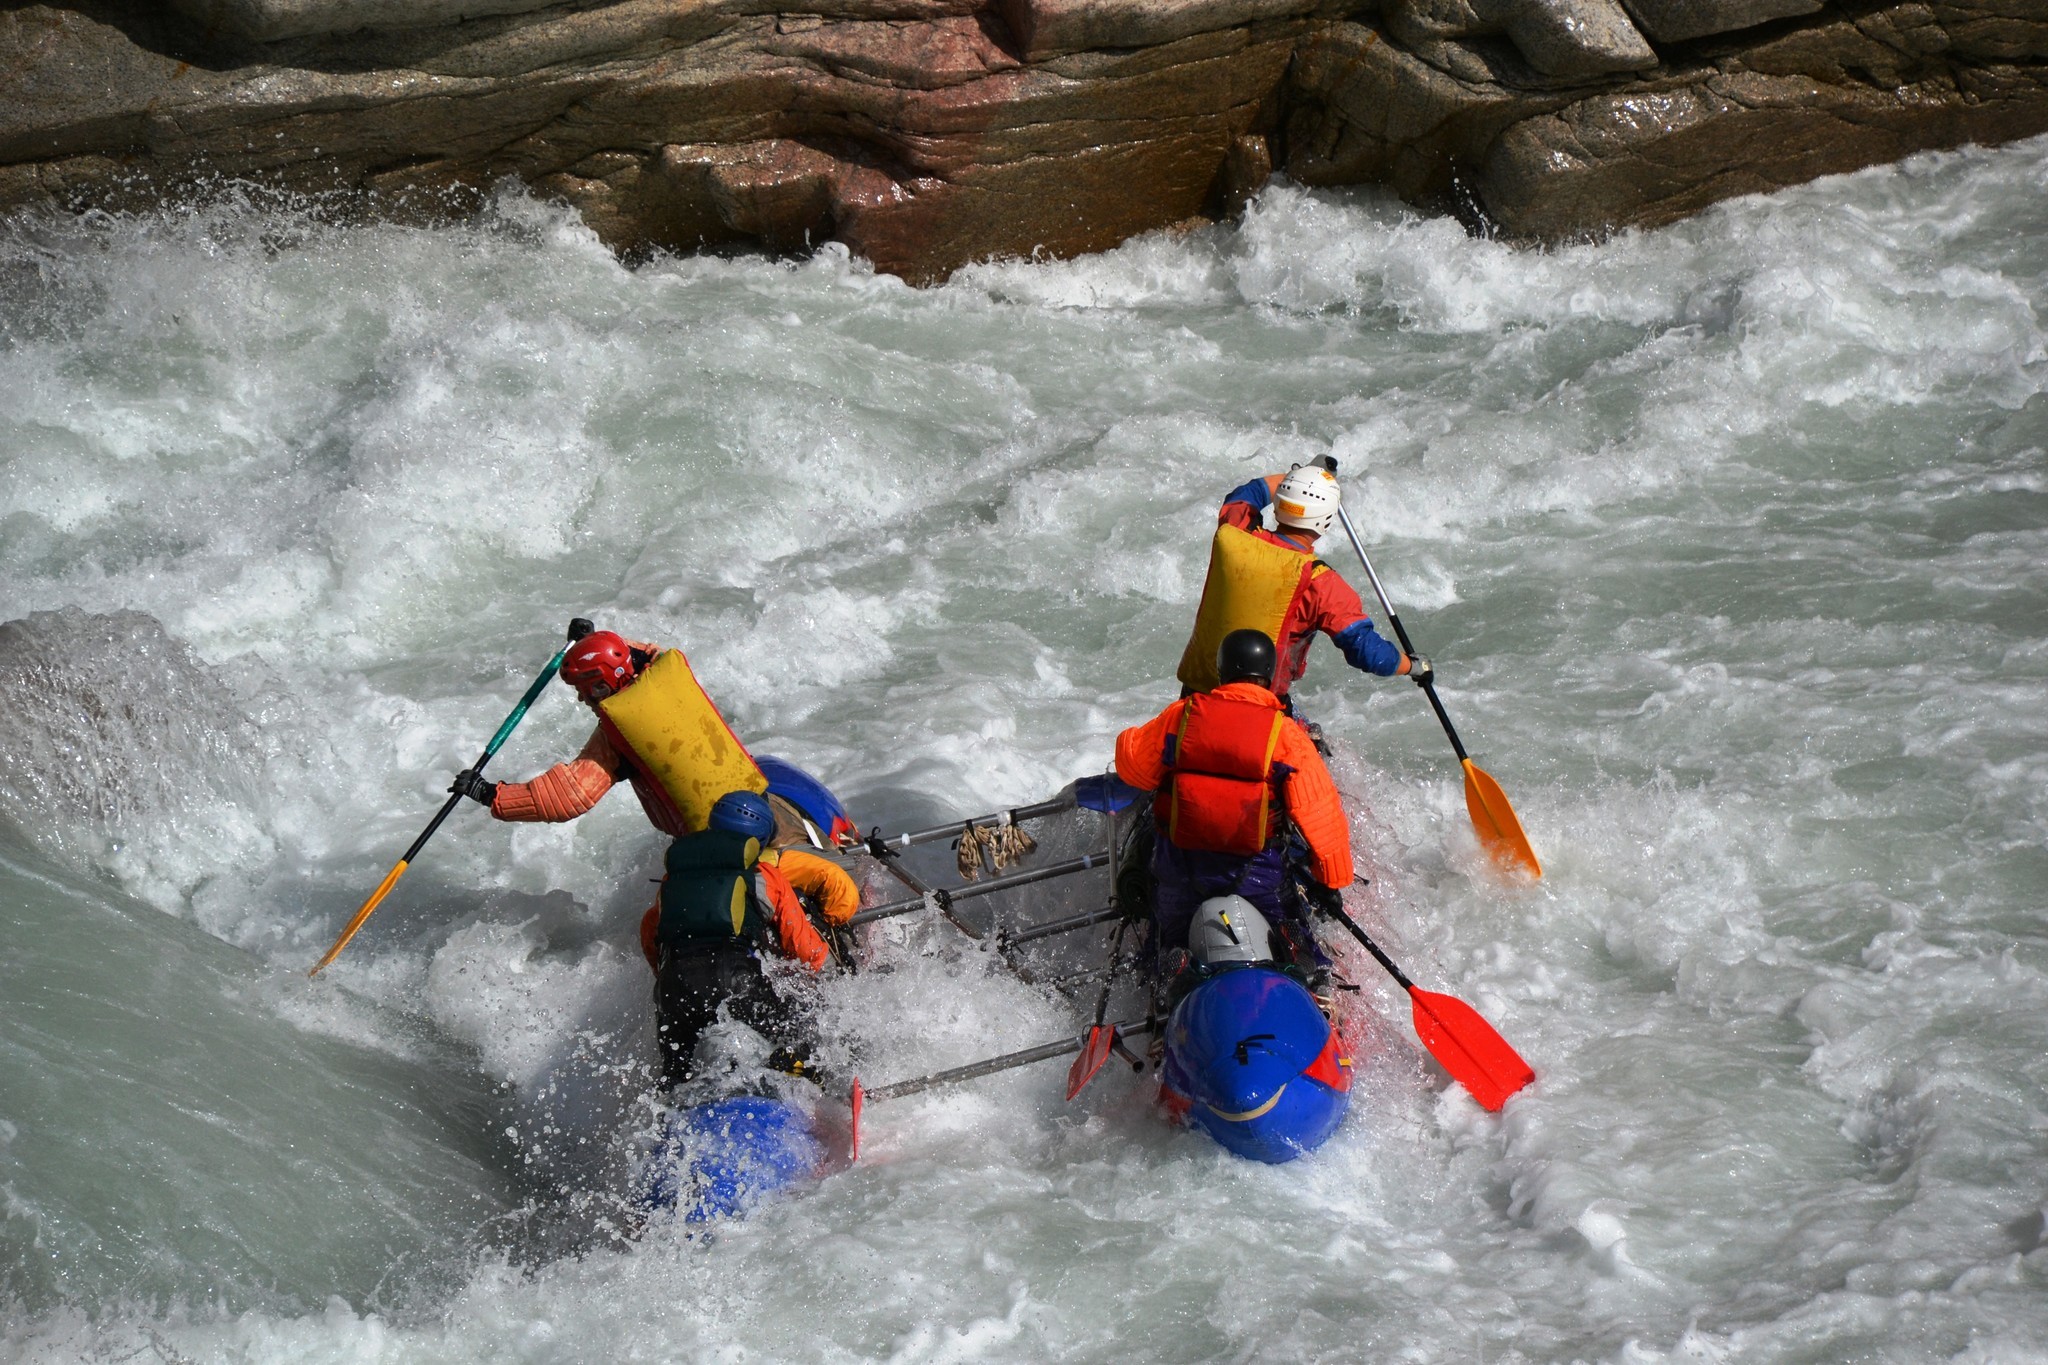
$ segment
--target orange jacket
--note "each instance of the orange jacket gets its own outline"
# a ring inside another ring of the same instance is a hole
[[[1354,875],[1347,820],[1332,777],[1304,727],[1289,717],[1279,728],[1272,758],[1290,769],[1281,788],[1286,812],[1307,842],[1312,873],[1324,885],[1341,889],[1352,882]],[[1115,756],[1118,776],[1129,785],[1156,792],[1167,778],[1166,750],[1168,738],[1178,733],[1189,698],[1173,702],[1149,722],[1122,731],[1117,738]],[[1281,704],[1272,692],[1254,682],[1235,682],[1221,685],[1207,695],[1220,699],[1249,702],[1278,712]]]
[[[491,807],[492,816],[502,821],[561,822],[573,820],[592,809],[617,781],[626,763],[600,727],[595,731],[574,760],[555,765],[528,782],[499,782]],[[664,831],[678,837],[690,831]]]
[[[829,950],[807,917],[793,887],[778,867],[761,861],[755,865],[761,891],[767,903],[764,907],[772,917],[777,950],[780,955],[798,960],[813,971],[821,970],[829,958]],[[660,906],[658,901],[644,913],[640,929],[641,946],[651,968],[658,965],[658,930]]]

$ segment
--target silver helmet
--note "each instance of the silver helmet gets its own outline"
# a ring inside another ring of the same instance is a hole
[[[1252,963],[1273,961],[1268,920],[1247,900],[1237,894],[1206,899],[1200,905],[1190,925],[1188,945],[1191,956],[1202,966],[1211,966],[1226,963]]]

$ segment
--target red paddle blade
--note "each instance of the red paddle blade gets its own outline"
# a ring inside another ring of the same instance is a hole
[[[1083,1090],[1110,1057],[1116,1031],[1108,1025],[1095,1025],[1090,1029],[1081,1051],[1069,1069],[1066,1100],[1071,1101]]]
[[[850,1101],[850,1140],[849,1163],[857,1161],[860,1152],[861,1138],[860,1126],[864,1102],[864,1091],[858,1077],[853,1080]]]
[[[1414,1024],[1419,1037],[1432,1056],[1490,1112],[1498,1112],[1508,1098],[1532,1081],[1535,1073],[1491,1025],[1470,1006],[1453,997],[1411,987]]]

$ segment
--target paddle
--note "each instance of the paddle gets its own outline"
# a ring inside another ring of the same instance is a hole
[[[1498,1112],[1508,1098],[1534,1079],[1534,1071],[1476,1010],[1452,996],[1420,990],[1339,905],[1325,910],[1345,926],[1411,996],[1414,1028],[1428,1052],[1490,1112]]]
[[[1065,1099],[1070,1102],[1089,1084],[1109,1058],[1117,1038],[1116,1030],[1105,1022],[1120,963],[1121,944],[1131,921],[1125,918],[1118,925],[1113,935],[1109,965],[1098,1001],[1094,1022],[1084,1040],[1081,1052],[1069,1069]]]
[[[1541,878],[1541,866],[1506,795],[1493,778],[1470,759],[1430,679],[1420,683],[1460,761],[1465,777],[1465,793],[1469,815],[1481,844],[1497,862]],[[1375,593],[1406,654],[1413,656],[1415,651],[1397,613],[1392,606],[1361,541],[1341,506],[1337,517],[1367,573]]]
[[[308,972],[308,977],[315,977],[338,956],[405,872],[427,842],[464,797],[461,793],[452,793],[425,829],[384,878],[320,960]],[[472,768],[479,773],[516,727],[536,699],[554,677],[566,652],[566,645],[540,673],[494,735]],[[592,630],[590,621],[578,618],[570,623],[568,638],[573,643]]]

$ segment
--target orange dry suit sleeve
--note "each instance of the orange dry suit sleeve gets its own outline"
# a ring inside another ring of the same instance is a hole
[[[860,892],[850,875],[834,862],[798,848],[786,848],[764,856],[764,861],[771,856],[777,868],[797,892],[815,899],[825,922],[834,925],[844,925],[860,907]]]
[[[1115,747],[1115,764],[1118,777],[1130,786],[1149,792],[1158,790],[1165,777],[1166,738],[1177,731],[1186,704],[1183,699],[1172,702],[1154,719],[1142,725],[1127,728],[1118,735]]]
[[[814,971],[821,969],[829,959],[829,950],[805,914],[793,888],[778,867],[762,863],[755,865],[761,890],[767,903],[762,908],[768,912],[774,925],[778,950],[785,956],[799,960]]]
[[[527,822],[563,822],[575,819],[590,810],[617,781],[622,759],[600,728],[592,736],[575,759],[557,765],[525,783],[499,783],[490,809],[494,819]]]
[[[1322,884],[1340,891],[1352,883],[1355,873],[1349,837],[1348,821],[1332,777],[1308,733],[1300,724],[1291,720],[1282,726],[1273,758],[1291,769],[1285,780],[1285,801],[1290,817],[1308,845],[1310,870]]]

